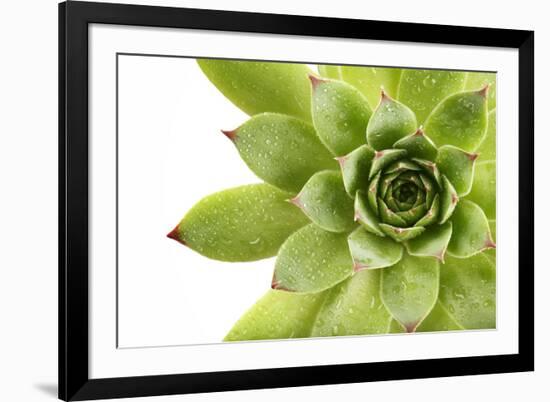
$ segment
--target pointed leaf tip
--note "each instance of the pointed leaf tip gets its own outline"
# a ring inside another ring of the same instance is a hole
[[[290,291],[290,290],[281,285],[279,280],[276,277],[275,272],[274,274],[271,283],[271,289],[275,290],[286,291]]]
[[[274,272],[271,283],[271,287],[272,289],[276,289],[278,285],[278,282],[276,278],[275,274]]]
[[[479,153],[467,153],[468,158],[473,162],[479,157]]]
[[[486,99],[487,99],[489,90],[489,85],[487,82],[478,92],[479,95]]]
[[[316,89],[318,85],[324,82],[327,82],[328,80],[323,79],[313,74],[309,73],[308,76],[308,77],[311,82],[312,88],[315,89]]]
[[[383,87],[381,87],[380,94],[380,102],[387,101],[391,100],[392,98],[388,95]]]
[[[341,157],[336,157],[334,158],[339,164],[341,168],[343,168],[347,158],[346,156],[339,156]]]
[[[179,226],[178,224],[175,228],[166,235],[167,237],[176,241],[184,245],[186,245],[186,242],[179,237],[179,232],[178,228]]]
[[[294,197],[290,199],[287,199],[287,203],[288,202],[298,207],[298,208],[302,208],[302,203],[301,205],[299,197],[301,195],[299,194]]]
[[[233,129],[235,130],[220,130],[224,135],[232,141],[235,141],[237,134],[237,129]]]
[[[360,263],[356,261],[354,261],[353,265],[353,269],[354,273],[356,273],[369,268],[366,264]]]

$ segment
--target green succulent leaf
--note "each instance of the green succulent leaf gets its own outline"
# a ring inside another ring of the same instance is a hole
[[[314,174],[304,186],[300,192],[292,201],[296,205],[315,223],[323,229],[334,232],[342,232],[349,231],[355,226],[353,218],[354,214],[354,208],[353,201],[348,195],[345,190],[341,174],[336,171],[324,171]]]
[[[380,223],[379,226],[382,232],[398,242],[402,242],[413,239],[421,234],[425,231],[425,227],[413,227],[403,228],[383,223]]]
[[[341,78],[355,87],[366,97],[372,109],[376,107],[380,99],[380,91],[383,90],[391,97],[396,97],[400,78],[403,69],[396,68],[374,67],[350,66],[341,66]]]
[[[412,158],[413,161],[424,169],[424,172],[428,174],[428,175],[440,188],[443,187],[442,179],[441,178],[441,174],[436,164],[429,160],[420,159],[416,158]],[[431,186],[427,182],[423,180],[427,188]]]
[[[481,144],[476,151],[479,155],[479,162],[486,161],[494,161],[496,158],[496,111],[494,110],[488,114],[488,123],[487,132],[485,137]]]
[[[437,221],[440,211],[440,207],[439,194],[435,194],[432,202],[429,208],[423,217],[422,217],[416,222],[414,226],[420,226],[425,227]]]
[[[367,197],[368,203],[371,209],[376,213],[378,212],[378,201],[377,199],[378,195],[380,178],[381,178],[381,171],[379,171],[370,182],[369,184],[369,188],[367,193]],[[383,184],[380,185],[381,187]]]
[[[341,74],[341,67],[337,65],[318,65],[317,68],[320,75],[327,78],[339,80],[342,79]]]
[[[452,225],[449,221],[441,225],[432,225],[426,228],[426,231],[417,237],[407,242],[406,245],[409,254],[422,257],[433,257],[442,262],[444,261],[445,255],[452,233]]]
[[[409,157],[414,158],[431,161],[435,161],[438,151],[434,143],[426,135],[420,127],[417,131],[397,141],[393,146],[393,148],[402,149],[406,150]]]
[[[394,319],[393,318],[390,324],[389,331],[387,331],[391,334],[398,334],[407,333],[406,329],[396,320]]]
[[[455,210],[457,205],[459,201],[458,195],[454,187],[451,183],[446,176],[442,176],[442,188],[440,200],[440,210],[439,223],[442,224],[446,222],[452,215]]]
[[[224,340],[229,341],[495,328],[496,321],[495,302],[496,226],[496,74],[450,71],[330,65],[317,65],[320,76],[315,76],[304,64],[201,59],[196,60],[207,77],[228,99],[252,117],[237,129],[223,132],[232,141],[249,169],[266,183],[238,187],[210,195],[197,203],[168,236],[209,258],[225,261],[252,261],[277,255],[271,290],[239,319]]]
[[[402,218],[390,209],[380,197],[378,200],[379,209],[379,213],[381,221],[397,227],[402,228],[407,226],[407,222]]]
[[[444,174],[451,183],[457,192],[458,196],[462,197],[466,195],[470,192],[474,175],[474,167],[477,154],[468,153],[457,147],[445,145],[439,148],[436,164],[442,174]]]
[[[379,225],[379,219],[376,212],[373,211],[369,205],[367,196],[363,191],[358,191],[355,199],[354,208],[355,213],[354,220],[360,223],[366,230],[379,236],[384,236],[384,233],[381,229]]]
[[[338,158],[344,182],[345,189],[351,197],[354,197],[357,191],[366,189],[368,185],[369,174],[374,153],[372,149],[366,145],[359,146],[360,147],[343,157]]]
[[[488,219],[496,219],[496,165],[495,161],[485,161],[477,164],[473,184],[471,190],[466,199],[473,201],[482,208]]]
[[[310,77],[312,84],[312,113],[313,123],[320,139],[335,155],[340,156],[349,153],[364,143],[364,135],[370,117],[372,113],[367,101],[359,91],[347,83],[340,81],[320,79],[312,75]]]
[[[424,332],[447,331],[462,330],[464,329],[447,310],[439,300],[438,300],[434,307],[427,317],[423,320],[421,324],[417,327],[416,332]],[[441,268],[442,270],[445,268]]]
[[[237,129],[231,132],[224,132],[234,143],[247,166],[261,179],[284,190],[295,192],[299,191],[313,174],[321,170],[338,168],[329,152],[319,140],[313,127],[301,120],[290,116],[272,113],[264,113],[253,117]]]
[[[412,162],[408,160],[400,160],[398,161],[393,163],[385,169],[385,174],[399,173],[407,171],[420,171],[421,169],[419,166]]]
[[[412,256],[405,253],[402,259],[393,266],[382,270],[381,293],[382,301],[395,319],[406,328],[407,332],[414,332],[417,327],[432,309],[438,298],[439,280],[439,262],[435,259]]]
[[[232,102],[247,114],[253,115],[265,112],[272,112],[290,115],[311,122],[311,98],[310,83],[307,76],[312,72],[306,65],[286,63],[203,59],[197,59],[199,66],[208,79]]]
[[[468,200],[461,200],[455,210],[451,218],[453,226],[453,233],[448,248],[448,252],[453,256],[461,258],[467,258],[487,249],[496,247],[491,235],[489,224],[484,212],[476,203]]]
[[[477,90],[487,85],[489,86],[488,97],[488,111],[494,110],[496,106],[496,73],[489,73],[471,72],[467,74],[465,90]]]
[[[409,106],[414,112],[419,123],[422,124],[426,119],[432,110],[446,97],[463,89],[466,79],[466,73],[455,71],[446,71],[407,69],[403,71],[399,87],[398,100]],[[429,135],[432,132],[427,131]]]
[[[370,146],[378,151],[390,148],[400,139],[416,131],[417,123],[414,113],[405,105],[391,98],[382,91],[380,102],[371,117],[367,127],[367,141]]]
[[[378,184],[382,176],[381,175],[381,170],[374,179],[373,179],[369,188],[369,195],[374,201],[377,195],[384,198],[390,194],[388,192],[392,186],[394,180],[400,175],[399,171],[389,174],[385,174],[380,184]],[[376,207],[378,210],[378,201],[376,200],[375,202],[371,201],[371,207],[374,208]]]
[[[496,322],[496,271],[494,261],[483,252],[469,258],[463,259],[449,257],[446,263],[441,268],[441,274],[440,299],[441,303],[456,322],[466,329],[484,329],[495,328]]]
[[[296,230],[307,224],[307,220],[299,210],[287,202],[289,194],[267,184],[253,184],[229,189],[207,196],[197,203],[168,236],[182,243],[199,253],[210,258],[225,261],[252,261],[274,256],[285,239]]]
[[[346,234],[328,232],[311,223],[292,234],[282,246],[276,259],[272,288],[298,292],[318,292],[331,287],[345,279],[353,273],[353,263],[348,246]]]
[[[422,226],[423,225],[415,225],[416,222],[424,216],[428,209],[424,203],[423,203],[415,207],[410,208],[408,211],[398,212],[397,215],[398,215],[407,222],[407,225]]]
[[[437,146],[448,145],[453,145],[470,152],[476,149],[482,142],[485,136],[487,129],[487,108],[486,89],[482,90],[458,93],[447,98],[440,103],[429,116],[424,127],[426,132]]]
[[[386,150],[376,152],[372,161],[369,177],[370,178],[374,177],[380,171],[390,164],[398,160],[403,158],[407,155],[407,151],[400,149],[384,149]]]
[[[401,259],[403,252],[403,246],[389,238],[370,233],[360,226],[348,237],[348,241],[355,272],[365,269],[372,269],[388,267],[393,265]]]
[[[392,318],[382,303],[380,297],[380,270],[365,270],[355,274],[329,291],[324,303],[320,309],[311,334],[313,337],[376,334],[387,333]]]
[[[325,293],[311,294],[300,294],[282,291],[270,290],[249,310],[244,314],[225,337],[224,341],[264,340],[271,339],[300,338],[309,337],[318,311],[325,297]]]

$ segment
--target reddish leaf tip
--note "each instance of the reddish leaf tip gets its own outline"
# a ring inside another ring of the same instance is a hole
[[[414,136],[421,137],[425,135],[424,131],[423,130],[422,126],[420,126],[416,131],[414,134]]]
[[[406,328],[407,333],[413,333],[415,332],[418,325],[418,322],[414,322],[416,323],[410,323],[404,324],[405,330]]]
[[[375,158],[380,158],[384,155],[384,151],[375,151]]]
[[[302,207],[302,205],[299,198],[300,194],[299,194],[294,197],[290,199],[288,199],[288,203],[289,202],[294,205],[300,208]]]
[[[353,272],[356,273],[369,268],[368,265],[360,263],[361,262],[354,261],[353,264]]]
[[[446,251],[445,249],[443,250],[442,250],[437,254],[434,255],[435,258],[440,262],[444,264],[445,263],[445,259],[444,259]]]
[[[380,102],[388,101],[392,99],[391,98],[386,92],[383,87],[381,87],[380,96]]]
[[[313,90],[314,89],[316,89],[318,85],[322,83],[327,81],[315,75],[310,73],[309,75],[308,73],[308,77],[311,82]]]
[[[485,84],[482,89],[479,90],[478,93],[481,96],[486,99],[488,95],[489,89],[489,84]]]
[[[479,153],[466,153],[469,159],[473,162],[479,157]]]
[[[452,194],[452,198],[451,200],[452,204],[457,204],[459,200],[458,195],[455,193]]]
[[[341,168],[343,168],[345,163],[347,159],[347,157],[345,156],[339,156],[341,157],[336,157],[334,158],[339,164]]]
[[[274,273],[271,284],[271,288],[274,290],[289,291],[291,291],[287,288],[286,288],[280,284],[279,280],[276,279],[275,273]]]
[[[237,129],[233,130],[221,130],[222,133],[228,138],[232,141],[235,141],[237,134]]]
[[[179,237],[179,231],[178,229],[179,225],[177,225],[174,229],[167,234],[167,237],[176,241],[184,245],[187,245],[186,242]]]
[[[485,249],[496,249],[496,244],[490,237],[486,240],[485,245]]]

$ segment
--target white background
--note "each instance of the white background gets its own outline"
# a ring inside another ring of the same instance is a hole
[[[2,191],[0,210],[2,226],[2,247],[0,255],[0,305],[3,330],[0,334],[1,371],[2,385],[0,393],[4,400],[53,400],[56,378],[57,214],[56,208],[57,198],[57,119],[56,115],[57,65],[57,9],[54,1],[35,0],[2,6],[5,20],[1,26],[3,55],[0,78],[1,98],[0,155]],[[277,390],[240,392],[212,395],[173,396],[157,400],[243,401],[315,398],[326,400],[337,398],[362,399],[367,395],[372,399],[382,398],[437,401],[443,396],[450,401],[493,399],[512,400],[526,397],[530,400],[545,400],[544,381],[550,374],[547,342],[538,342],[537,373],[443,379],[437,379]],[[464,1],[455,9],[450,10],[448,5],[433,1],[378,3],[374,9],[356,2],[342,0],[336,3],[278,1],[264,4],[234,0],[230,9],[378,19],[533,29],[537,31],[537,72],[550,70],[550,59],[544,52],[550,38],[542,2],[525,1],[515,8],[508,8],[495,1],[488,2]],[[544,286],[550,279],[540,252],[537,274],[537,333],[542,340],[550,329],[545,311],[549,299]],[[548,195],[543,186],[543,152],[550,145],[543,134],[546,130],[540,117],[537,122],[538,181],[538,205]],[[549,103],[541,95],[540,88],[549,88],[549,79],[541,73],[536,76],[538,116],[544,116]],[[224,1],[171,1],[179,5],[216,8],[228,8]],[[538,218],[538,251],[543,249],[548,218],[540,214]]]
[[[270,288],[274,258],[246,263],[219,262],[205,257],[165,236],[192,206],[206,195],[240,185],[261,182],[242,161],[234,145],[219,130],[234,129],[248,119],[247,115],[232,104],[210,83],[193,58],[154,57],[119,55],[119,62],[119,282],[119,348],[218,343],[247,309]],[[109,129],[107,137],[113,139],[112,133]]]

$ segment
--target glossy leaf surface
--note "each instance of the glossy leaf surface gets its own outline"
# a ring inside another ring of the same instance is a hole
[[[477,148],[482,142],[486,134],[488,122],[487,101],[485,91],[474,91],[468,92],[458,93],[447,98],[438,105],[428,118],[425,125],[426,132],[438,147],[444,145],[453,145],[466,151],[471,152]]]
[[[470,329],[495,328],[496,322],[496,272],[494,262],[483,252],[472,257],[464,259],[449,257],[445,264],[441,267],[440,301],[455,321],[465,328]]]
[[[366,100],[360,92],[350,85],[340,81],[324,80],[311,76],[312,86],[312,113],[313,123],[320,139],[334,155],[339,156],[347,154],[365,143],[365,134],[367,125],[372,112]]]
[[[388,237],[381,237],[375,234],[370,233],[362,227],[358,227],[348,238],[348,241],[355,271],[359,271],[365,269],[372,269],[388,267],[393,265],[401,259],[403,252],[403,246]]]
[[[393,266],[382,270],[381,295],[383,302],[394,318],[406,328],[407,332],[413,332],[420,323],[432,309],[438,297],[439,281],[439,264],[435,258],[415,257],[405,253],[400,262]]]
[[[292,192],[298,192],[312,175],[318,171],[328,169],[337,169],[337,164],[330,153],[319,140],[313,127],[301,120],[293,117],[271,113],[264,113],[253,117],[235,131],[225,134],[230,137],[236,146],[242,158],[251,170],[261,179],[284,190]]]
[[[333,286],[352,274],[353,270],[353,264],[347,242],[347,234],[327,232],[313,224],[310,224],[297,231],[288,238],[279,251],[275,265],[275,271],[272,284],[273,288],[297,292],[318,292]]]
[[[406,136],[415,132],[417,128],[417,123],[414,113],[405,105],[383,94],[379,104],[373,113],[369,121],[367,128],[367,141],[370,146],[376,150],[381,151],[392,147],[394,143]]]
[[[484,212],[478,205],[471,201],[467,200],[461,200],[458,205],[451,218],[453,226],[453,234],[448,249],[449,253],[455,257],[466,258],[478,253],[484,250],[495,247],[490,231],[489,224]]]
[[[310,83],[307,76],[312,72],[306,65],[302,64],[225,60],[205,59],[197,59],[198,63],[203,72],[217,88],[222,93],[239,108],[249,115],[253,115],[265,112],[272,112],[285,114],[306,120],[311,122],[311,98]]]
[[[274,256],[282,244],[290,234],[307,223],[307,219],[297,208],[286,201],[291,195],[267,184],[255,184],[225,190],[205,197],[192,208],[169,236],[174,238],[199,253],[210,258],[225,261],[251,261]]]
[[[387,333],[392,318],[380,300],[380,270],[365,270],[355,274],[350,278],[329,291],[325,301],[319,312],[318,316],[312,331],[312,337],[374,334],[380,334]]]
[[[445,98],[450,95],[462,90],[466,79],[466,73],[454,71],[422,70],[412,69],[404,69],[402,75],[397,99],[410,107],[416,115],[417,121],[422,124],[435,107]],[[430,136],[431,131],[427,131]]]
[[[249,310],[239,319],[223,340],[228,341],[263,340],[272,339],[299,338],[309,337],[319,308],[325,297],[325,293],[313,294],[298,294],[284,291],[270,290]]]
[[[353,200],[348,195],[345,190],[341,174],[336,171],[323,171],[317,173],[308,181],[300,192],[292,201],[296,205],[315,223],[323,229],[334,232],[343,232],[351,230],[355,225],[353,218],[354,214]]]

